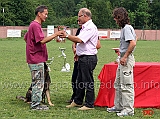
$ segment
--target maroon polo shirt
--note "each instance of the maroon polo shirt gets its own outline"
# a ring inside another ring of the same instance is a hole
[[[47,61],[48,57],[47,48],[46,49],[46,44],[41,44],[40,41],[44,39],[44,36],[43,31],[41,27],[41,24],[37,23],[39,22],[34,21],[33,20],[30,24],[28,31],[25,35],[24,37],[26,40],[26,59],[28,64],[34,64],[41,63]]]

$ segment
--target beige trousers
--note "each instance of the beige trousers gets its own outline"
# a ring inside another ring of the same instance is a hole
[[[135,60],[133,54],[130,54],[127,60],[127,64],[124,66],[123,66],[120,64],[119,64],[117,69],[115,83],[114,81],[115,95],[114,104],[116,108],[125,112],[130,113],[134,113],[134,83],[133,72],[133,68],[135,64]]]

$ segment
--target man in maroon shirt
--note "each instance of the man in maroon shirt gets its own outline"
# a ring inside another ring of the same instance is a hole
[[[45,6],[41,5],[36,8],[35,13],[36,16],[34,21],[31,22],[27,33],[25,34],[24,39],[26,42],[26,56],[27,62],[31,72],[32,82],[32,96],[31,109],[36,110],[45,110],[50,109],[45,105],[40,105],[40,103],[42,100],[42,93],[44,86],[44,64],[48,59],[48,55],[46,45],[46,43],[50,41],[59,35],[61,34],[58,32],[48,37],[44,37],[43,31],[41,27],[42,21],[43,23],[46,19],[48,14],[48,8]]]

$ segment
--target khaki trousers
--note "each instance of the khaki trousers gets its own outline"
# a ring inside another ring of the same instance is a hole
[[[115,97],[114,102],[116,109],[118,109],[128,113],[134,113],[134,83],[133,72],[133,68],[135,64],[135,60],[133,54],[130,54],[127,60],[127,64],[124,66],[123,67],[120,63],[118,66],[116,74],[116,78],[114,83],[115,93]]]

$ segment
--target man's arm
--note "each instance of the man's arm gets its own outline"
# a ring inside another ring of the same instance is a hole
[[[130,43],[126,52],[122,58],[120,60],[120,64],[122,65],[126,65],[127,59],[130,54],[131,54],[134,49],[134,48],[136,45],[136,41],[135,40],[131,40],[129,41]]]
[[[67,38],[73,42],[78,43],[82,43],[83,42],[80,38],[76,36],[68,35],[69,36],[65,35],[68,36],[65,38]]]
[[[73,42],[78,43],[82,43],[83,42],[79,37],[67,34],[65,31],[60,31],[61,33],[60,37],[63,38],[67,38]]]
[[[134,49],[134,48],[136,45],[136,41],[135,40],[131,40],[127,50],[123,57],[126,58],[131,54]]]
[[[76,43],[73,43],[72,46],[73,53],[76,54]]]
[[[98,39],[96,48],[99,49],[101,48],[100,40]]]
[[[127,57],[131,54],[134,49],[134,48],[136,45],[136,43],[138,39],[137,35],[136,37],[136,40],[131,40],[127,51],[126,52],[124,56]]]
[[[40,40],[41,44],[45,44],[45,43],[49,42],[56,37],[61,34],[59,31],[55,33],[50,36],[46,37],[42,40],[41,41]]]

